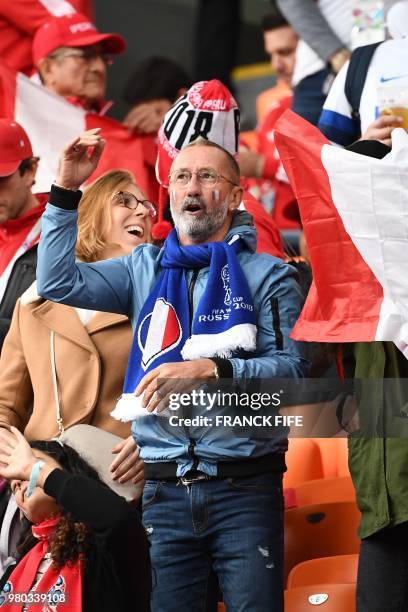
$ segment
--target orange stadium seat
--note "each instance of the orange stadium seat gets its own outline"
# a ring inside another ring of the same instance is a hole
[[[350,475],[345,477],[323,478],[302,483],[298,485],[294,488],[295,501],[297,506],[305,506],[320,503],[325,503],[346,501],[355,502],[355,491]]]
[[[332,502],[294,508],[285,511],[285,577],[294,566],[309,559],[344,554],[358,554],[360,546],[360,541],[357,534],[360,517],[360,513],[355,503],[351,502]]]
[[[338,476],[337,469],[337,450],[338,438],[312,438],[313,440],[318,446],[320,450],[322,461],[324,476],[327,477],[333,477]]]
[[[321,612],[355,612],[356,608],[356,588],[354,584],[318,584],[316,585],[301,587],[285,591],[285,612],[309,612],[314,609],[318,609]]]
[[[348,463],[348,447],[347,438],[338,438],[337,441],[336,455],[337,471],[337,476],[346,476],[350,474]]]
[[[319,447],[321,453],[324,476],[326,477],[345,476],[349,475],[348,464],[348,458],[347,437],[340,437],[338,438],[311,438]]]
[[[289,488],[294,487],[303,482],[324,477],[323,468],[319,447],[314,440],[302,438],[290,438],[289,445],[286,455],[286,459],[287,471],[284,475],[283,484],[284,488]]]
[[[296,565],[290,572],[287,582],[287,589],[302,587],[320,583],[331,584],[335,584],[356,583],[357,578],[358,554],[352,554],[350,555],[338,555],[308,560]]]

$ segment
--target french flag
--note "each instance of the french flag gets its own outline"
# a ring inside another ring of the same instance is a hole
[[[141,362],[142,368],[146,371],[153,361],[158,357],[168,352],[177,346],[180,342],[182,338],[182,329],[175,310],[173,306],[165,301],[162,297],[156,300],[153,311],[146,316],[141,323],[138,330],[138,343],[142,356]],[[153,319],[154,324],[150,325]]]
[[[328,342],[393,341],[408,359],[408,134],[402,129],[394,130],[392,152],[380,160],[335,147],[328,142],[319,130],[291,111],[287,111],[276,125],[275,142],[299,205],[310,256],[314,279],[300,317],[292,333],[292,337],[299,340]]]
[[[98,127],[107,143],[97,169],[90,178],[89,183],[110,169],[117,168],[127,169],[135,175],[137,183],[150,197],[151,181],[148,169],[144,162],[144,140],[134,135],[125,127],[114,119],[90,112],[69,103],[63,98],[52,93],[23,74],[12,70],[0,63],[0,117],[14,119],[24,127],[31,141],[34,154],[40,158],[35,187],[35,193],[49,192],[52,183],[56,177],[59,157],[66,143],[86,130]]]

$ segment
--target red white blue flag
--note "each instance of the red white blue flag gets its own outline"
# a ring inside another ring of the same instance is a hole
[[[310,254],[314,280],[301,315],[292,333],[292,338],[309,341],[348,342],[382,340],[392,341],[408,358],[408,285],[406,281],[408,269],[408,134],[402,129],[394,130],[392,152],[382,159],[371,158],[331,145],[316,128],[291,111],[287,111],[276,125],[275,142],[298,201]]]

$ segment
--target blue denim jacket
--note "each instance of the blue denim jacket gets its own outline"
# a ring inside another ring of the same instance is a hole
[[[75,246],[77,238],[77,211],[64,210],[49,203],[43,216],[41,238],[38,251],[37,282],[39,294],[44,298],[76,307],[127,314],[135,327],[141,309],[160,272],[161,249],[149,244],[140,245],[128,256],[92,263],[79,263],[75,261]],[[226,238],[239,234],[246,246],[237,256],[249,283],[257,318],[257,349],[252,353],[233,355],[230,359],[235,380],[258,378],[294,378],[304,376],[308,369],[308,361],[301,356],[301,345],[288,337],[299,314],[301,298],[293,268],[270,255],[255,253],[256,243],[255,229],[248,225],[233,226]],[[146,462],[178,461],[178,475],[182,475],[194,465],[187,449],[194,439],[195,454],[200,460],[197,468],[210,474],[217,474],[217,461],[253,458],[276,452],[285,453],[287,443],[285,432],[271,439],[256,439],[226,435],[225,430],[211,431],[206,428],[172,428],[170,436],[163,418],[154,415],[137,419],[133,424],[133,432],[141,449],[141,456]],[[209,268],[204,268],[199,271],[194,287],[193,305],[195,309],[205,288]],[[278,305],[281,339],[277,339],[273,323],[272,303]],[[186,278],[189,283],[193,272],[189,271]]]

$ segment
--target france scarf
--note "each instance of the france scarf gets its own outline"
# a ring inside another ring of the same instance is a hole
[[[237,259],[237,254],[242,248],[241,240],[236,235],[229,243],[215,242],[191,246],[180,246],[176,230],[172,229],[164,245],[164,253],[161,262],[162,271],[139,315],[127,368],[123,394],[112,414],[117,420],[130,421],[147,412],[141,405],[141,398],[133,395],[135,389],[146,373],[162,364],[202,358],[220,357],[227,358],[237,349],[252,351],[256,349],[256,321],[253,303],[247,280]],[[209,266],[208,282],[191,321],[189,293],[186,276],[186,270],[198,270]]]

